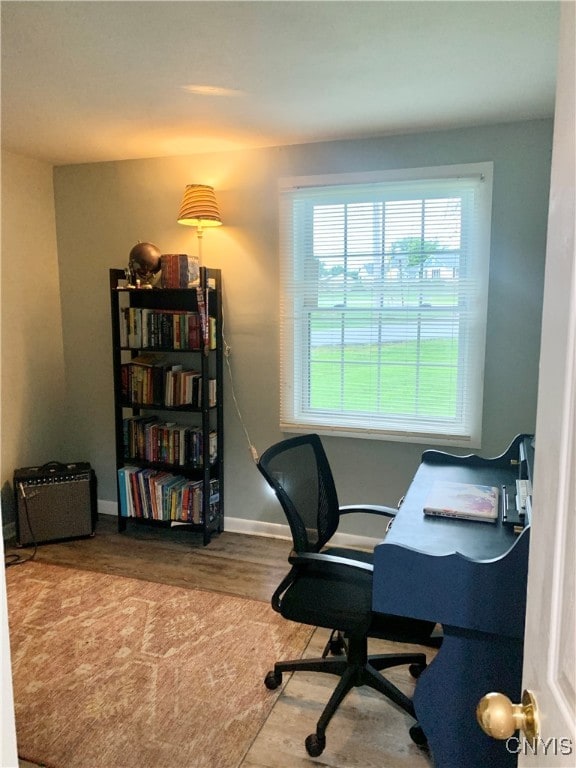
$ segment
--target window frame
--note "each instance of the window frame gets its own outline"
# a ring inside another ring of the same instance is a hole
[[[483,396],[491,232],[493,162],[476,163],[369,172],[282,178],[279,183],[280,216],[280,430],[292,433],[315,431],[319,434],[479,448],[482,435]],[[436,182],[473,183],[475,213],[468,222],[473,243],[469,266],[474,284],[476,306],[473,318],[474,330],[468,329],[463,345],[474,342],[474,349],[467,349],[467,403],[466,424],[448,430],[448,424],[438,429],[441,419],[433,418],[428,429],[425,417],[418,419],[377,415],[375,427],[373,415],[369,414],[361,425],[346,422],[346,417],[327,410],[323,416],[312,408],[306,412],[302,407],[303,376],[310,383],[309,369],[311,356],[311,347],[303,328],[296,332],[297,305],[306,299],[305,283],[297,273],[299,269],[296,240],[304,234],[295,226],[293,202],[300,192],[315,194],[314,189],[318,187],[318,195],[333,188],[348,189],[351,201],[359,185],[383,184],[390,185],[407,182],[429,186]]]

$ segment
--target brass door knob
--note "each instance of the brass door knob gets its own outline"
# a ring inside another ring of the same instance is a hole
[[[486,734],[496,739],[504,740],[510,738],[516,730],[521,730],[530,742],[539,737],[539,730],[538,715],[536,701],[533,694],[526,689],[522,695],[522,704],[514,704],[504,694],[493,692],[486,694],[479,702],[476,711],[477,721]]]

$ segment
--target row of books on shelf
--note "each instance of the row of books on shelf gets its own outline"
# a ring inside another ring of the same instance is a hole
[[[209,484],[208,519],[204,521],[203,482],[186,478],[181,476],[148,468],[144,469],[129,466],[118,469],[120,514],[124,517],[132,517],[163,521],[171,521],[198,525],[215,520],[219,513],[220,505],[219,480],[213,479]]]
[[[189,406],[199,408],[203,406],[202,391],[202,377],[200,372],[192,369],[185,369],[183,365],[168,363],[159,355],[142,354],[121,365],[121,392],[123,402],[127,404],[156,405],[170,407]],[[208,407],[216,406],[217,394],[216,379],[208,378]]]
[[[155,349],[198,350],[204,347],[204,330],[203,326],[204,318],[200,313],[181,310],[161,310],[133,307],[123,307],[120,313],[120,345],[125,348],[142,349]],[[216,348],[216,319],[208,315],[207,320],[208,343],[211,350]]]
[[[138,460],[199,468],[204,467],[204,432],[200,427],[179,424],[174,422],[163,421],[156,416],[136,416],[123,419],[124,459]],[[207,436],[208,444],[209,464],[211,465],[216,461],[218,450],[217,430],[210,430]]]

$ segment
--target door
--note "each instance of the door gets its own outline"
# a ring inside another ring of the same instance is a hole
[[[534,742],[526,742],[520,733],[508,741],[508,748],[517,751],[520,768],[574,767],[576,763],[575,688],[575,632],[576,472],[576,342],[575,163],[576,126],[575,121],[575,3],[563,1],[562,8],[557,92],[547,248],[536,438],[533,508],[529,570],[523,688],[531,690],[535,695],[540,716],[540,737]]]

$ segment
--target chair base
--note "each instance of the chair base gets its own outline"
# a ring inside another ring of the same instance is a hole
[[[277,662],[273,670],[266,675],[265,684],[269,689],[274,689],[281,685],[283,673],[303,671],[319,672],[337,675],[340,679],[317,723],[315,734],[311,734],[306,740],[306,749],[311,756],[319,756],[324,749],[326,742],[325,731],[337,709],[345,697],[354,687],[367,686],[381,693],[410,716],[416,717],[411,699],[380,674],[381,670],[406,664],[410,665],[410,672],[416,678],[426,666],[426,656],[422,653],[385,654],[368,656],[366,636],[359,637],[349,636],[347,643],[347,653],[345,657],[301,659]]]

